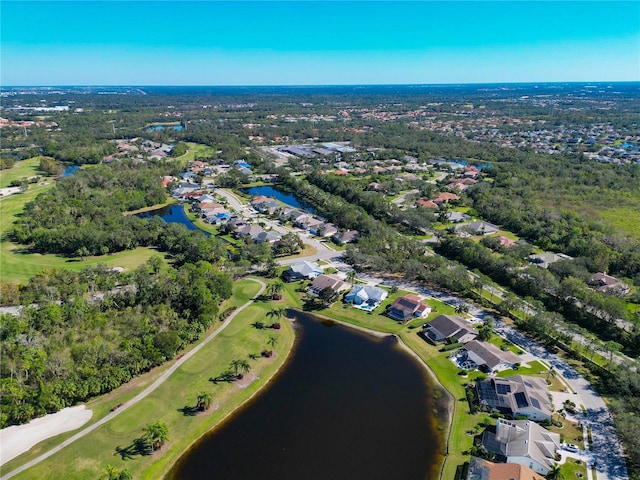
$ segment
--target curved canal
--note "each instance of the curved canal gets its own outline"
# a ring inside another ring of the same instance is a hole
[[[196,443],[178,462],[168,477],[174,480],[222,479],[325,480],[373,480],[377,479],[428,480],[437,478],[444,440],[437,428],[438,407],[434,400],[434,388],[422,365],[398,347],[397,340],[392,337],[379,338],[330,322],[322,322],[307,314],[295,312],[297,333],[296,346],[286,367],[266,389],[236,414]]]

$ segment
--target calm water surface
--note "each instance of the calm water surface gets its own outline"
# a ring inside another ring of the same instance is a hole
[[[242,192],[253,196],[262,195],[275,198],[279,201],[294,208],[300,208],[313,213],[313,208],[308,203],[292,194],[283,192],[276,188],[271,186],[260,186],[258,187],[254,187],[241,189]]]
[[[151,218],[154,216],[159,216],[169,223],[180,223],[190,230],[198,230],[208,236],[211,234],[198,228],[186,215],[182,204],[173,204],[153,210],[136,214],[141,218]]]
[[[323,323],[306,314],[296,313],[297,345],[286,367],[267,389],[229,420],[201,440],[183,456],[169,476],[173,480],[223,479],[308,480],[428,480],[437,478],[442,441],[436,428],[433,388],[423,369],[415,360],[399,349],[394,338],[379,339],[340,325]]]

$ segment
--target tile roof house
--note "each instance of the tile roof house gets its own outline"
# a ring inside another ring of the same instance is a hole
[[[505,378],[496,377],[477,382],[477,389],[480,405],[512,417],[519,416],[526,416],[529,420],[540,421],[550,420],[553,413],[552,405],[549,399],[549,392],[547,383],[543,378],[515,375]]]
[[[326,288],[330,288],[336,293],[349,288],[350,284],[345,282],[341,279],[334,275],[326,274],[321,274],[314,279],[311,283],[307,292],[309,295],[316,296],[320,294],[320,292]]]
[[[481,221],[479,222],[472,222],[468,224],[464,224],[458,225],[455,228],[456,231],[469,231],[477,235],[488,235],[497,233],[500,228],[496,225],[492,224],[488,222]]]
[[[299,263],[292,265],[283,273],[284,278],[289,281],[294,281],[306,279],[313,279],[324,272],[318,263],[304,261]]]
[[[548,268],[550,264],[554,263],[560,260],[571,260],[574,258],[564,254],[560,253],[556,254],[552,252],[545,252],[541,254],[533,254],[529,256],[529,262],[541,268]]]
[[[426,324],[423,331],[428,338],[434,342],[440,342],[450,338],[457,342],[465,343],[475,339],[478,335],[478,331],[474,329],[470,322],[460,317],[442,314],[437,317]]]
[[[253,238],[259,234],[264,231],[260,226],[252,225],[247,224],[243,226],[236,229],[234,233],[236,238],[244,238],[248,237]]]
[[[387,291],[379,288],[367,285],[356,285],[345,297],[345,302],[367,310],[372,310],[385,300],[388,295]]]
[[[279,241],[283,237],[279,233],[270,231],[263,231],[252,237],[256,243],[273,243]]]
[[[431,311],[431,307],[417,296],[413,295],[408,295],[396,298],[387,311],[387,315],[396,320],[405,321],[414,318],[425,318]]]
[[[508,463],[495,463],[476,457],[471,456],[468,473],[466,480],[545,480],[544,477],[538,474],[526,466],[518,464]]]
[[[542,475],[546,475],[550,470],[555,462],[555,453],[560,447],[560,435],[549,431],[530,420],[521,420],[521,421],[498,419],[494,432],[488,429],[482,434],[482,445],[487,451],[495,453],[499,459],[503,460],[507,463],[513,463],[523,465]]]
[[[420,199],[416,201],[416,206],[429,209],[439,209],[439,205],[434,202],[433,200],[428,200]]]
[[[594,274],[589,280],[589,285],[596,289],[596,291],[604,293],[627,294],[630,290],[629,286],[620,280],[603,272]]]
[[[336,234],[332,237],[334,241],[340,245],[356,241],[360,238],[360,233],[356,230],[348,230],[341,233]]]
[[[466,360],[474,364],[478,367],[489,372],[495,372],[506,369],[512,368],[515,364],[520,362],[520,358],[512,352],[500,350],[498,347],[489,343],[476,340],[472,340],[463,347],[466,353]]]

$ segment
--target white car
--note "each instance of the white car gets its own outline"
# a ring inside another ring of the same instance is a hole
[[[579,448],[577,445],[573,444],[565,444],[563,448],[568,451],[574,453],[578,453],[580,449]]]

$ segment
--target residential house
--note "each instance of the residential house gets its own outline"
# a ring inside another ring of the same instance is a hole
[[[465,357],[463,361],[467,366],[481,369],[492,373],[502,370],[512,368],[515,364],[520,362],[520,357],[509,351],[503,351],[494,345],[489,343],[476,340],[473,340],[464,345],[464,351]]]
[[[335,234],[332,238],[337,244],[342,245],[353,242],[357,241],[360,237],[360,233],[356,230],[347,230],[347,231]]]
[[[415,295],[407,295],[396,298],[387,311],[387,315],[396,320],[405,321],[415,318],[425,318],[431,311],[431,307],[419,297]]]
[[[263,231],[251,238],[257,243],[273,243],[281,240],[282,236],[279,233],[270,231]]]
[[[324,224],[320,226],[315,234],[321,237],[326,237],[324,238],[331,237],[338,233],[338,228],[334,225],[330,223],[324,223]],[[310,230],[311,233],[315,233],[313,232]]]
[[[356,285],[345,297],[345,302],[353,305],[357,308],[370,311],[373,310],[385,300],[388,295],[387,291],[383,289],[367,285]]]
[[[549,431],[532,421],[528,420],[512,420],[498,419],[495,431],[488,429],[482,434],[482,446],[488,451],[496,454],[497,458],[505,462],[523,465],[533,470],[540,475],[547,475],[555,462],[555,453],[560,447],[560,435]]]
[[[450,221],[454,223],[470,220],[471,218],[470,216],[464,213],[450,211],[452,212],[446,212],[445,217]]]
[[[476,457],[472,456],[470,462],[466,480],[545,480],[545,478],[524,465],[509,463],[495,463]]]
[[[478,335],[478,331],[474,329],[470,322],[458,316],[455,316],[442,314],[437,317],[426,324],[423,330],[425,335],[434,342],[441,342],[450,339],[455,342],[464,343],[474,340]]]
[[[434,202],[433,200],[428,200],[420,199],[416,201],[416,206],[419,207],[436,210],[439,209],[439,205]]]
[[[542,378],[516,375],[504,378],[494,377],[486,380],[477,382],[477,389],[480,405],[513,418],[517,416],[526,416],[529,420],[540,421],[550,420],[553,413],[553,408],[549,396],[549,392],[546,380]]]
[[[318,263],[304,261],[299,263],[292,265],[283,273],[283,277],[288,281],[295,281],[307,279],[311,279],[315,278],[324,272]]]
[[[596,290],[596,291],[604,293],[610,293],[624,295],[630,292],[629,286],[620,280],[603,272],[594,274],[589,280],[588,284]]]
[[[244,239],[248,237],[252,239],[264,231],[260,226],[247,224],[243,226],[236,229],[234,233],[234,236],[239,239]]]
[[[334,275],[326,274],[321,274],[316,277],[311,283],[307,292],[310,296],[316,296],[320,294],[320,292],[327,288],[329,288],[335,292],[333,293],[339,293],[340,291],[348,289],[351,285],[349,284],[338,277]]]
[[[432,199],[433,202],[439,206],[440,206],[445,203],[448,203],[452,201],[456,201],[460,200],[461,197],[455,194],[447,192],[441,192],[436,198]]]
[[[478,221],[467,224],[456,225],[455,230],[458,231],[462,231],[469,232],[476,235],[488,235],[498,233],[499,227],[495,225],[488,222]]]
[[[551,252],[545,252],[541,254],[533,254],[529,256],[530,263],[542,268],[548,269],[549,265],[556,262],[560,260],[573,260],[573,257],[561,253],[557,254]]]

